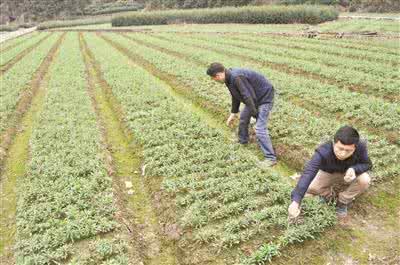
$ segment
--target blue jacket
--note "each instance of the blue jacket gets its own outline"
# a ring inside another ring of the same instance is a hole
[[[274,94],[274,89],[272,85],[263,75],[259,73],[249,69],[239,68],[231,68],[225,71],[225,83],[229,90],[232,97],[232,104],[231,113],[237,113],[241,102],[245,103],[251,110],[253,116],[256,116],[258,107],[260,105],[273,102]]]
[[[292,200],[300,203],[313,179],[314,179],[319,170],[321,170],[330,173],[345,173],[348,168],[353,168],[357,176],[371,169],[372,167],[372,163],[368,155],[366,144],[360,141],[356,146],[356,149],[352,156],[345,160],[338,160],[335,155],[333,149],[333,142],[328,142],[318,147],[311,159],[307,164],[298,182],[296,187],[292,192],[291,196]]]

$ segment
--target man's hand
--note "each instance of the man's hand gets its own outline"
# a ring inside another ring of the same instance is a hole
[[[237,117],[238,115],[235,113],[231,113],[227,120],[226,125],[227,123],[227,126],[231,127],[233,123]]]
[[[288,209],[288,210],[289,219],[294,219],[298,217],[300,213],[300,210],[299,203],[298,203],[295,201],[293,201],[290,205]]]
[[[344,177],[344,181],[347,183],[349,183],[353,181],[355,178],[356,180],[356,174],[354,169],[353,168],[349,168],[346,172]]]

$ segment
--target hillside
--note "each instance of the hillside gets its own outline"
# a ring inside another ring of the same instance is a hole
[[[0,24],[6,24],[9,20],[9,16],[15,17],[18,22],[42,21],[52,19],[58,19],[68,17],[73,17],[85,15],[85,8],[89,6],[100,6],[110,4],[115,4],[130,5],[142,2],[135,0],[125,0],[121,1],[111,0],[38,0],[2,0],[0,7]]]
[[[3,0],[0,4],[0,24],[5,24],[9,22],[11,17],[15,18],[18,23],[59,19],[96,15],[107,14],[124,11],[130,11],[143,8],[146,10],[163,9],[213,8],[217,7],[272,4],[282,4],[286,5],[299,4],[310,4],[339,5],[343,9],[350,11],[379,12],[396,12],[400,11],[400,2],[397,0],[221,0],[217,1],[205,0],[193,1],[195,0],[56,0]]]

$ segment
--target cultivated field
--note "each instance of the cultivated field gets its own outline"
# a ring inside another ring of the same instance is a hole
[[[123,29],[146,30],[151,30],[154,32],[229,32],[252,33],[297,33],[309,30],[315,30],[324,33],[336,33],[334,32],[349,33],[376,32],[380,35],[387,35],[399,38],[400,28],[399,16],[390,20],[366,19],[346,19],[344,18],[315,25],[299,24],[260,24],[256,25],[246,24],[191,24],[166,25],[146,26],[120,27],[112,27],[111,23],[104,23],[96,24],[92,22],[90,25],[83,25],[72,27],[68,27],[63,29],[79,29],[83,30],[104,29]]]
[[[269,261],[273,264],[400,264],[399,244],[400,182],[400,48],[398,39],[310,39],[302,37],[259,34],[260,25],[245,25],[237,32],[204,32],[205,26],[192,26],[190,30],[171,32],[114,33],[106,32],[38,32],[5,42],[0,49],[0,95],[1,177],[0,258],[5,264],[262,264]],[[294,182],[289,176],[300,171],[318,144],[330,138],[337,129],[344,124],[354,125],[366,140],[374,166],[372,188],[356,201],[350,212],[352,219],[344,225],[337,224],[334,207],[319,203],[317,198],[306,198],[302,206],[303,214],[299,224],[287,223],[287,211]],[[269,126],[273,142],[279,156],[279,165],[269,170],[260,170],[253,165],[262,157],[255,143],[245,148],[236,144],[235,131],[223,126],[231,104],[227,88],[210,80],[205,73],[208,64],[217,60],[230,67],[250,67],[266,75],[278,90]]]

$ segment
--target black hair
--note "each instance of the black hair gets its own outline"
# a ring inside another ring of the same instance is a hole
[[[215,62],[211,64],[210,65],[207,70],[206,74],[212,77],[215,77],[217,73],[220,73],[225,71],[225,68],[221,63]]]
[[[334,137],[334,141],[336,144],[339,140],[342,144],[347,145],[358,144],[359,140],[359,134],[357,130],[350,126],[346,125],[346,126],[341,127],[336,133]]]

